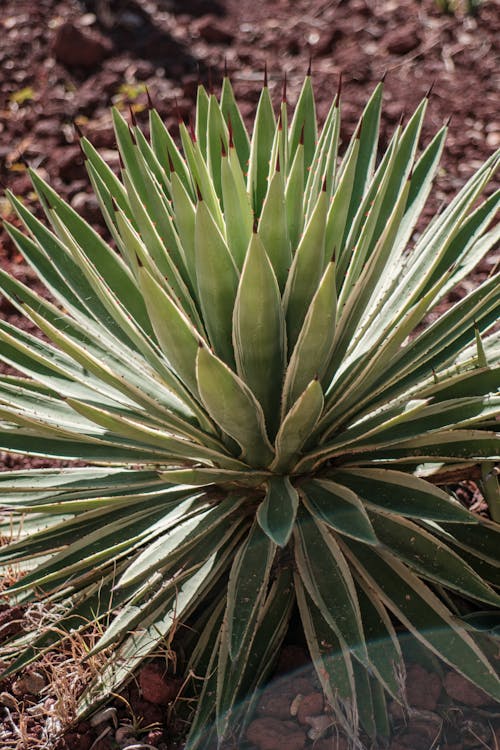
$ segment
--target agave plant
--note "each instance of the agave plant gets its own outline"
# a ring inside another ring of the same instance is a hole
[[[477,201],[500,161],[494,154],[420,234],[414,229],[431,189],[445,139],[446,126],[420,151],[419,144],[427,97],[404,126],[400,122],[382,156],[377,159],[382,85],[377,85],[340,160],[339,155],[340,91],[318,134],[312,85],[308,74],[290,121],[285,95],[276,119],[267,84],[263,87],[250,137],[225,76],[220,100],[199,86],[195,126],[179,123],[180,147],[151,106],[149,139],[117,111],[113,113],[122,171],[119,179],[84,137],[80,145],[116,251],[33,171],[32,179],[52,229],[36,219],[14,195],[8,195],[28,234],[6,223],[9,235],[50,292],[50,300],[1,271],[1,292],[45,334],[42,339],[1,321],[1,358],[23,375],[0,377],[0,447],[6,451],[86,462],[86,467],[5,472],[0,475],[1,504],[19,523],[19,539],[0,549],[0,562],[28,567],[10,590],[13,602],[46,604],[57,627],[25,633],[3,648],[15,673],[74,630],[99,622],[103,633],[94,651],[107,649],[106,667],[81,697],[81,710],[88,710],[116,688],[184,622],[191,636],[185,674],[196,675],[197,700],[188,747],[200,747],[200,730],[212,723],[220,739],[235,729],[231,711],[265,681],[286,634],[292,612],[297,610],[321,686],[338,715],[355,732],[355,715],[369,736],[388,734],[386,696],[400,697],[402,656],[397,631],[403,627],[435,655],[496,698],[500,698],[499,678],[473,625],[463,626],[454,595],[498,607],[500,526],[472,515],[447,489],[447,477],[481,465],[491,498],[499,493],[491,467],[500,450],[495,430],[500,351],[493,327],[499,308],[499,277],[492,276],[424,328],[421,321],[498,241],[499,228],[489,228],[500,194]]]

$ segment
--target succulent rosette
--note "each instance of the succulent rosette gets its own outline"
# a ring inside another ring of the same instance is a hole
[[[498,482],[491,467],[500,454],[497,426],[500,346],[495,328],[500,296],[498,276],[492,275],[424,327],[430,313],[499,240],[499,226],[491,228],[500,193],[481,198],[500,161],[495,153],[423,230],[415,228],[430,192],[445,140],[446,125],[422,148],[419,144],[427,99],[394,132],[384,153],[378,154],[382,83],[375,88],[355,131],[339,158],[340,92],[318,131],[311,78],[307,75],[292,117],[284,99],[277,118],[265,84],[250,136],[225,76],[220,100],[199,86],[195,125],[180,124],[177,142],[151,107],[149,139],[116,110],[113,115],[122,169],[117,177],[85,137],[80,140],[88,172],[109,231],[108,243],[34,172],[31,176],[51,228],[33,216],[18,198],[8,196],[27,232],[5,223],[10,236],[50,294],[42,296],[1,270],[0,290],[43,334],[42,338],[0,321],[0,357],[21,374],[0,376],[0,448],[4,451],[86,462],[86,466],[0,473],[0,502],[20,531],[16,540],[0,549],[2,565],[22,564],[26,571],[9,590],[13,602],[45,602],[56,624],[42,632],[27,631],[3,647],[13,673],[75,631],[97,623],[103,632],[93,651],[108,650],[106,666],[81,697],[81,711],[89,710],[125,682],[138,666],[187,623],[186,689],[196,696],[188,748],[201,747],[200,731],[211,724],[220,738],[235,730],[233,708],[253,695],[269,674],[295,610],[325,695],[347,729],[356,734],[356,719],[370,737],[388,734],[386,697],[400,699],[402,657],[398,631],[404,628],[426,648],[491,695],[500,699],[499,679],[483,636],[470,624],[464,626],[454,596],[479,602],[489,612],[499,606],[499,524],[472,515],[447,488],[447,478],[479,466],[494,518],[499,508]]]

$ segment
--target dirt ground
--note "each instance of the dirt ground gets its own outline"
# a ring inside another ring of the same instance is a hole
[[[217,89],[225,63],[246,117],[252,117],[267,64],[271,94],[278,105],[283,77],[287,73],[289,102],[294,103],[311,58],[320,119],[324,116],[343,73],[342,136],[345,144],[373,87],[386,74],[381,146],[385,145],[401,116],[410,113],[433,84],[423,143],[451,116],[450,131],[437,186],[424,214],[427,218],[460,187],[468,177],[500,143],[499,81],[500,4],[494,0],[483,0],[476,15],[466,14],[466,0],[456,0],[456,13],[445,15],[434,0],[183,0],[0,0],[0,180],[38,211],[25,165],[35,166],[70,203],[97,227],[101,226],[97,204],[90,191],[77,142],[74,121],[113,165],[117,165],[109,107],[113,104],[126,109],[131,105],[140,123],[147,123],[145,86],[158,110],[175,131],[177,119],[175,101],[184,117],[192,114],[198,80]],[[416,664],[410,670],[411,702],[415,712],[408,725],[394,708],[392,750],[500,748],[499,711],[448,673],[437,677]],[[12,683],[0,684],[0,749],[50,748],[54,734],[33,707],[54,704],[55,696],[22,684],[10,704],[4,694],[12,695]],[[277,745],[248,744],[248,748],[345,750],[342,738],[315,742],[306,734],[311,727],[288,715],[293,694],[304,693],[321,717],[325,713],[323,702],[306,668],[294,676],[310,683],[280,685],[279,695],[291,695],[288,707],[270,710],[273,700],[259,704],[259,720],[276,720]],[[136,733],[134,741],[172,750],[175,746],[165,704],[148,700],[136,685],[126,696],[147,731]],[[73,750],[108,750],[118,746],[116,728],[108,722],[96,727],[85,724],[76,727],[58,747]],[[41,289],[5,235],[0,231],[0,267]],[[491,271],[500,256],[493,252],[453,294],[456,299]],[[50,464],[43,460],[0,454],[0,470]],[[9,303],[0,297],[0,317],[27,327]],[[12,611],[0,604],[0,637],[12,624]],[[0,217],[14,220],[3,194],[0,198]],[[123,701],[117,703],[120,722],[131,716]],[[282,664],[282,671],[289,672],[297,653]]]

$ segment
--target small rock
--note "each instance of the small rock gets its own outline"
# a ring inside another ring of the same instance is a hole
[[[10,709],[14,710],[18,710],[18,702],[14,696],[7,692],[2,692],[0,695],[0,705],[5,706]]]
[[[107,148],[112,148],[115,144],[115,135],[111,122],[101,122],[99,123],[90,123],[85,128],[85,134],[92,143],[96,149]]]
[[[83,170],[83,160],[79,145],[69,145],[71,146],[62,147],[54,150],[52,155],[55,162],[57,164],[58,174],[61,179],[66,182],[70,182],[81,177]]]
[[[265,717],[256,719],[250,723],[246,731],[246,736],[247,740],[257,746],[258,750],[304,750],[306,739],[304,731],[297,727],[294,723],[281,721],[271,717]]]
[[[494,699],[489,696],[483,691],[460,674],[453,672],[448,672],[444,681],[444,686],[447,693],[452,699],[471,707],[478,707],[494,703]]]
[[[149,731],[145,738],[147,743],[155,747],[159,746],[164,737],[164,732],[160,729],[154,729]]]
[[[406,720],[407,713],[404,706],[399,702],[395,700],[389,701],[388,708],[389,714],[392,720],[396,722],[401,722]]]
[[[168,676],[158,664],[152,663],[143,666],[139,673],[139,683],[142,693],[145,700],[158,705],[166,705],[172,701],[176,696],[179,690],[180,684],[179,680]]]
[[[64,738],[65,746],[68,750],[90,750],[94,740],[88,732],[83,734],[79,732],[70,732],[65,734]],[[96,745],[91,749],[94,750],[95,746]]]
[[[218,44],[218,43],[227,44],[233,40],[233,34],[221,25],[215,16],[208,14],[199,19],[199,20],[196,24],[195,28],[199,36],[207,42]]]
[[[42,119],[35,124],[33,129],[37,136],[44,137],[48,137],[55,136],[59,138],[61,134],[61,128],[59,120],[52,118]]]
[[[329,54],[334,50],[337,43],[342,38],[343,34],[342,30],[338,27],[333,27],[326,30],[321,33],[319,39],[314,48],[317,55],[321,56]]]
[[[115,733],[115,742],[121,747],[131,744],[136,741],[135,734],[131,726],[120,726]]]
[[[494,149],[498,148],[500,145],[500,131],[492,131],[487,134],[486,139],[486,143],[489,148]]]
[[[31,179],[28,173],[25,172],[10,180],[10,187],[12,191],[15,195],[25,195],[34,189],[33,187]],[[16,624],[14,621],[11,627],[13,633],[16,626]],[[20,623],[19,623],[17,632],[19,632],[22,628]],[[6,632],[8,632],[8,628],[7,626]],[[0,627],[0,631],[3,632]]]
[[[408,702],[413,708],[435,711],[442,688],[441,681],[438,675],[428,672],[418,664],[413,664],[408,667],[406,678],[406,693]]]
[[[61,25],[57,30],[52,45],[52,51],[57,61],[65,65],[71,66],[94,67],[104,59],[112,51],[112,43],[108,39],[86,27],[81,29],[74,22],[68,21]]]
[[[396,738],[400,744],[407,750],[428,750],[432,745],[428,738],[428,737],[416,732],[407,731]],[[391,750],[396,750],[391,746]]]
[[[335,735],[328,738],[323,738],[316,741],[313,746],[313,750],[348,750],[348,743],[345,738],[340,736]]]
[[[316,689],[311,679],[302,675],[301,677],[296,677],[292,679],[292,688],[294,692],[301,693],[304,695],[307,695],[315,691]]]
[[[92,746],[91,744],[92,750],[113,750],[113,746],[114,744],[111,739],[106,738],[102,738],[97,740]]]
[[[410,720],[407,727],[407,732],[415,735],[419,734],[427,739],[429,746],[433,746],[437,741],[440,735],[443,723],[442,718],[437,714],[429,711],[425,711]]]
[[[414,25],[404,27],[395,29],[387,33],[385,37],[385,45],[389,53],[393,54],[402,55],[406,54],[417,48],[420,44],[420,38],[418,30]]]
[[[316,716],[310,716],[306,717],[310,728],[307,733],[308,738],[312,739],[313,741],[317,740],[325,735],[328,729],[330,729],[332,725],[332,721],[330,717],[325,714],[323,714]]]
[[[32,672],[27,672],[14,682],[12,686],[12,691],[15,695],[20,696],[27,694],[35,696],[39,695],[40,693],[46,685],[46,680],[43,675],[38,672],[34,671]]]
[[[71,200],[72,207],[86,220],[91,223],[98,223],[101,218],[101,213],[99,203],[97,199],[94,195],[83,192],[77,192]]]
[[[100,726],[102,724],[112,723],[116,727],[118,723],[117,714],[116,708],[112,707],[106,707],[93,714],[90,720],[90,725],[94,727]]]
[[[298,707],[297,718],[300,724],[304,725],[309,723],[308,718],[311,717],[317,716],[323,712],[324,702],[323,694],[319,692],[313,692],[303,698]]]
[[[149,79],[155,75],[155,67],[149,60],[135,60],[126,70],[126,79],[128,80],[134,78],[137,80],[142,81]]]
[[[276,689],[270,688],[264,691],[259,701],[257,708],[257,714],[260,716],[270,717],[277,719],[286,720],[290,718],[290,709],[294,695],[286,686],[285,689],[278,691]]]

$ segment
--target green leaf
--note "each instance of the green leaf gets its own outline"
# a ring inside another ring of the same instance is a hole
[[[234,356],[232,344],[232,316],[238,283],[238,272],[228,248],[211,215],[204,201],[199,201],[196,211],[195,232],[195,255],[196,275],[199,298],[207,331],[216,353],[230,366],[234,366]]]
[[[287,178],[285,190],[285,204],[291,250],[293,254],[299,242],[305,218],[304,215],[303,194],[304,188],[304,145],[299,143]]]
[[[500,597],[476,575],[472,569],[458,555],[430,533],[420,528],[417,524],[405,519],[392,517],[386,514],[370,513],[370,517],[377,536],[382,543],[418,574],[457,591],[463,596],[467,596],[498,607]]]
[[[198,349],[196,369],[199,395],[209,414],[224,431],[238,442],[242,449],[242,458],[252,465],[264,467],[272,460],[273,451],[266,434],[264,416],[260,405],[248,387],[219,359],[203,346]]]
[[[378,540],[367,513],[362,503],[357,495],[346,487],[328,480],[316,480],[302,483],[300,489],[306,506],[314,517],[340,533],[345,534],[368,544],[377,544]]]
[[[145,298],[152,325],[161,347],[171,367],[178,377],[190,390],[193,394],[197,395],[197,385],[195,367],[197,353],[202,334],[198,332],[186,315],[153,277],[145,268],[139,267],[138,272],[139,282]]]
[[[201,152],[206,161],[207,157],[207,139],[209,102],[210,98],[205,88],[202,84],[199,84],[197,88],[196,105],[196,117],[195,128],[196,138],[199,144]]]
[[[336,315],[335,266],[331,262],[323,275],[317,291],[312,300],[287,368],[283,390],[283,405],[286,409],[290,408],[303,392],[312,379],[316,378],[321,379],[329,363],[333,346]]]
[[[228,155],[222,155],[221,174],[222,191],[224,211],[224,218],[226,225],[227,243],[234,261],[238,270],[242,268],[252,234],[253,222],[253,212],[242,172],[234,152],[234,147],[230,145]]]
[[[222,84],[220,107],[227,125],[231,125],[232,135],[241,170],[244,172],[247,170],[250,156],[250,140],[240,111],[235,100],[233,89],[229,78],[224,76]]]
[[[408,628],[417,639],[425,644],[441,659],[498,700],[500,696],[500,685],[496,673],[472,638],[460,622],[445,606],[432,591],[413,574],[406,565],[387,552],[375,550],[348,539],[349,557],[359,570],[364,579],[371,585],[387,606]]]
[[[243,646],[249,647],[248,636],[255,625],[265,600],[269,583],[271,568],[275,555],[275,545],[268,535],[264,534],[259,525],[255,521],[245,542],[240,549],[231,568],[228,585],[226,615],[228,626],[229,652],[233,661],[239,654]]]
[[[285,363],[285,330],[281,298],[276,278],[264,247],[257,234],[253,234],[250,243],[240,279],[233,314],[233,338],[236,363],[238,374],[251,390],[261,405],[265,416],[268,432],[271,438],[275,435],[279,425],[279,417],[282,375]]]
[[[324,401],[322,390],[318,380],[313,380],[287,413],[282,422],[275,439],[275,448],[276,456],[271,466],[272,470],[278,473],[290,470],[294,463],[300,451],[310,436],[322,412]]]
[[[476,518],[442,490],[423,480],[405,473],[387,469],[358,469],[335,471],[334,476],[336,481],[352,490],[361,498],[368,503],[392,513],[405,516],[440,521],[449,521],[459,523],[477,523]]]
[[[303,234],[293,260],[287,279],[283,299],[283,304],[285,309],[288,343],[289,350],[292,351],[295,345],[313,297],[317,290],[322,275],[324,271],[325,241],[325,227],[327,207],[327,197],[325,192],[321,191],[316,206]]]
[[[281,171],[275,171],[270,178],[267,193],[262,208],[258,231],[277,278],[280,290],[284,288],[292,259],[285,205],[284,182]]]
[[[266,84],[262,89],[257,109],[251,143],[247,184],[248,191],[252,198],[252,203],[255,216],[259,216],[264,198],[267,192],[267,181],[270,169],[269,159],[276,129],[276,124],[271,100],[268,88]],[[246,169],[244,164],[241,169]]]
[[[306,172],[312,163],[317,141],[317,128],[314,95],[311,76],[308,74],[305,79],[296,105],[290,128],[289,143],[289,157],[292,162],[300,142],[303,138],[304,150],[304,167]]]
[[[316,520],[303,509],[299,514],[297,523],[294,529],[294,550],[297,570],[308,593],[328,624],[342,641],[348,646],[353,655],[365,665],[368,660],[359,607],[353,579],[346,561],[337,542],[324,524]]]
[[[299,575],[295,573],[294,578],[298,606],[305,636],[315,669],[326,697],[332,707],[339,709],[341,703],[343,707],[351,705],[355,707],[356,701],[353,663],[348,648],[329,625],[322,614],[322,610],[318,608],[310,596]],[[357,711],[352,717],[352,722],[345,718],[343,711],[339,711],[339,721],[348,735],[357,734]]]
[[[285,547],[289,541],[295,522],[299,500],[298,492],[286,476],[268,479],[265,498],[257,510],[257,519],[263,531],[274,543],[281,547]]]

